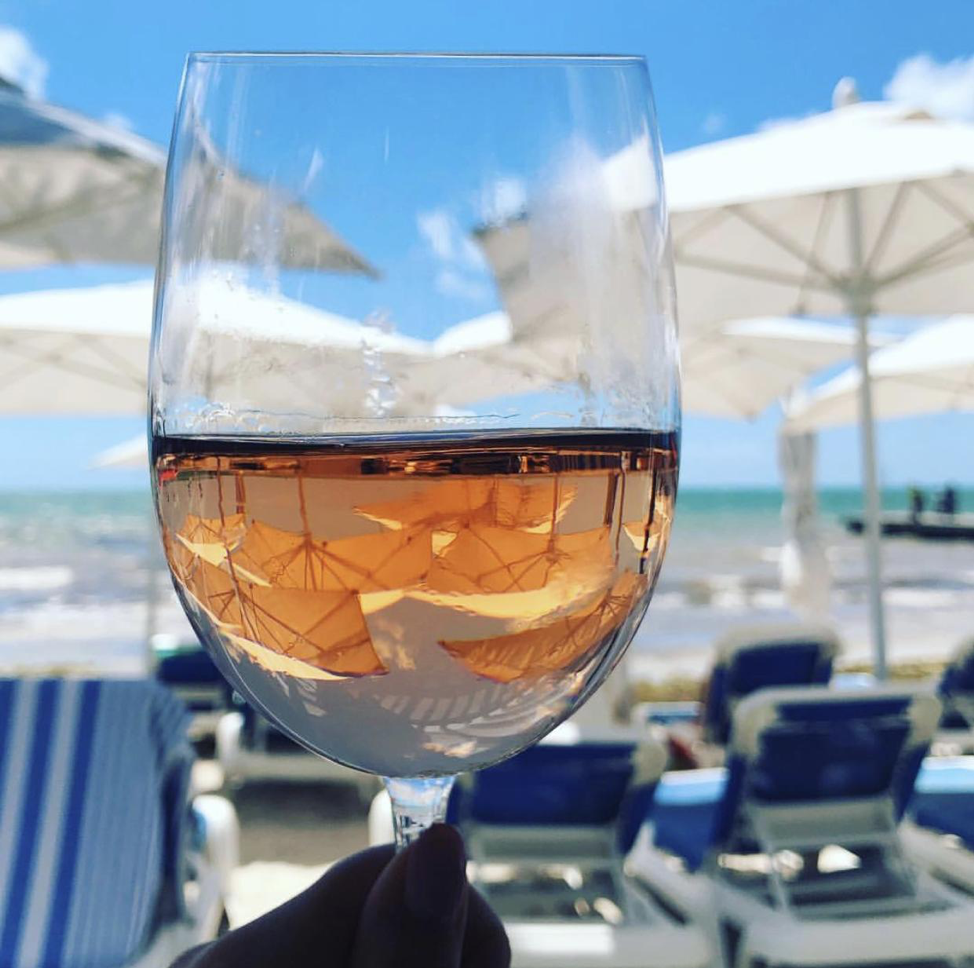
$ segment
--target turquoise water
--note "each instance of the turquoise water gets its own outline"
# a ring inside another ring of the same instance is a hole
[[[678,495],[677,514],[693,517],[724,515],[732,516],[778,514],[781,508],[782,492],[777,488],[726,489],[683,488]],[[818,493],[820,512],[825,517],[839,517],[860,512],[862,508],[862,492],[857,488],[822,488]],[[907,492],[905,488],[885,488],[881,494],[883,510],[905,510],[907,506]],[[974,488],[963,488],[957,491],[961,510],[974,510]],[[928,492],[928,505],[935,495]]]
[[[152,576],[165,572],[148,491],[124,492],[0,492],[0,659],[22,664],[26,655],[54,664],[82,658],[106,665],[140,662],[146,625],[144,601]],[[788,620],[789,613],[779,585],[778,561],[783,540],[780,489],[685,488],[680,491],[673,535],[650,615],[635,640],[633,651],[659,662],[659,656],[704,655],[716,638],[732,625]],[[945,654],[970,630],[974,604],[974,544],[885,540],[884,567],[891,643],[904,654]],[[843,531],[841,518],[861,512],[861,493],[855,488],[825,488],[820,492],[821,528],[832,577],[831,618],[860,655],[869,639],[862,540]],[[192,636],[179,607],[163,579],[158,630]],[[888,488],[882,495],[886,510],[906,509],[906,488]],[[960,509],[974,511],[974,487],[959,491]]]
[[[86,546],[129,541],[144,542],[154,524],[149,492],[140,490],[129,492],[0,492],[0,567],[11,567],[19,564],[18,558],[36,555],[40,550],[79,549]]]
[[[47,547],[96,541],[135,539],[146,534],[154,526],[150,497],[147,491],[30,492],[0,492],[0,554],[12,555],[23,541]],[[734,532],[745,533],[757,527],[762,531],[779,527],[782,493],[776,488],[725,489],[713,488],[682,488],[679,493],[676,517],[677,532],[689,534],[700,529],[718,529],[723,534]],[[819,493],[820,512],[826,524],[837,523],[843,517],[859,513],[862,507],[861,491],[854,488],[824,488]],[[907,506],[906,488],[890,488],[883,491],[882,503],[885,510],[905,510]],[[964,488],[958,492],[960,509],[974,511],[974,488]],[[928,503],[932,503],[933,495],[928,494]]]

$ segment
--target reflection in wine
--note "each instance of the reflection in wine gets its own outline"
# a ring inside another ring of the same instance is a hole
[[[676,493],[676,435],[635,431],[551,431],[508,435],[395,437],[355,439],[158,437],[154,445],[157,498],[167,556],[184,606],[223,669],[252,701],[305,743],[331,758],[387,775],[432,775],[487,765],[535,740],[602,681],[643,617],[665,551]]]

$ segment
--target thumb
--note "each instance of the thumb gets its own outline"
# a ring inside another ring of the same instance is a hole
[[[375,882],[368,896],[359,923],[352,962],[353,968],[460,968],[470,891],[466,879],[466,858],[462,839],[454,828],[439,823],[423,833],[420,838],[392,860]]]

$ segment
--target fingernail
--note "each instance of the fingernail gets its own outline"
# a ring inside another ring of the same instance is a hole
[[[466,859],[463,840],[453,827],[439,823],[424,832],[408,850],[409,854],[405,885],[405,903],[411,914],[425,920],[452,922],[458,917],[466,888]]]

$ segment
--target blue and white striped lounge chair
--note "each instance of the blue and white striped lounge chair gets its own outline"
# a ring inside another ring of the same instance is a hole
[[[581,741],[560,743],[578,732],[571,722],[550,738],[498,765],[461,778],[452,796],[448,818],[462,829],[470,858],[472,880],[502,918],[512,945],[512,968],[644,968],[649,962],[656,968],[711,965],[713,950],[706,936],[671,904],[665,908],[624,873],[624,858],[638,831],[665,761],[665,751],[654,742],[638,742],[629,731],[585,729]],[[376,810],[388,813],[387,801],[377,798]]]
[[[711,916],[728,964],[736,966],[939,966],[960,964],[974,953],[974,906],[970,899],[915,868],[905,855],[897,823],[912,792],[915,777],[936,729],[940,707],[933,692],[889,687],[843,692],[813,687],[759,691],[741,702],[735,710],[727,767],[668,775],[659,783],[649,820],[629,858],[632,867],[665,897],[676,891],[703,899],[697,917]]]
[[[215,936],[223,919],[227,876],[236,862],[238,829],[231,805],[218,797],[197,797],[190,809],[189,786],[193,754],[186,738],[186,713],[181,703],[154,681],[47,679],[4,679],[0,681],[0,964],[5,968],[165,968],[185,949]]]
[[[672,746],[677,759],[698,766],[718,766],[723,760],[723,749],[729,741],[735,708],[740,701],[760,689],[827,684],[830,680],[839,642],[834,632],[823,626],[795,624],[791,625],[746,627],[730,631],[716,643],[716,656],[705,691],[698,724],[685,724],[671,729]]]
[[[954,757],[931,757],[926,760],[917,780],[909,808],[909,822],[904,824],[903,835],[905,850],[917,864],[974,897],[974,755]]]
[[[943,713],[934,750],[953,754],[974,753],[974,637],[961,644],[946,667],[938,687],[938,693],[943,704]]]
[[[377,778],[326,759],[308,750],[282,732],[244,701],[237,699],[236,708],[222,715],[215,726],[216,755],[229,789],[237,789],[249,782],[322,783],[346,784],[354,787],[364,803],[369,803],[379,786]]]

